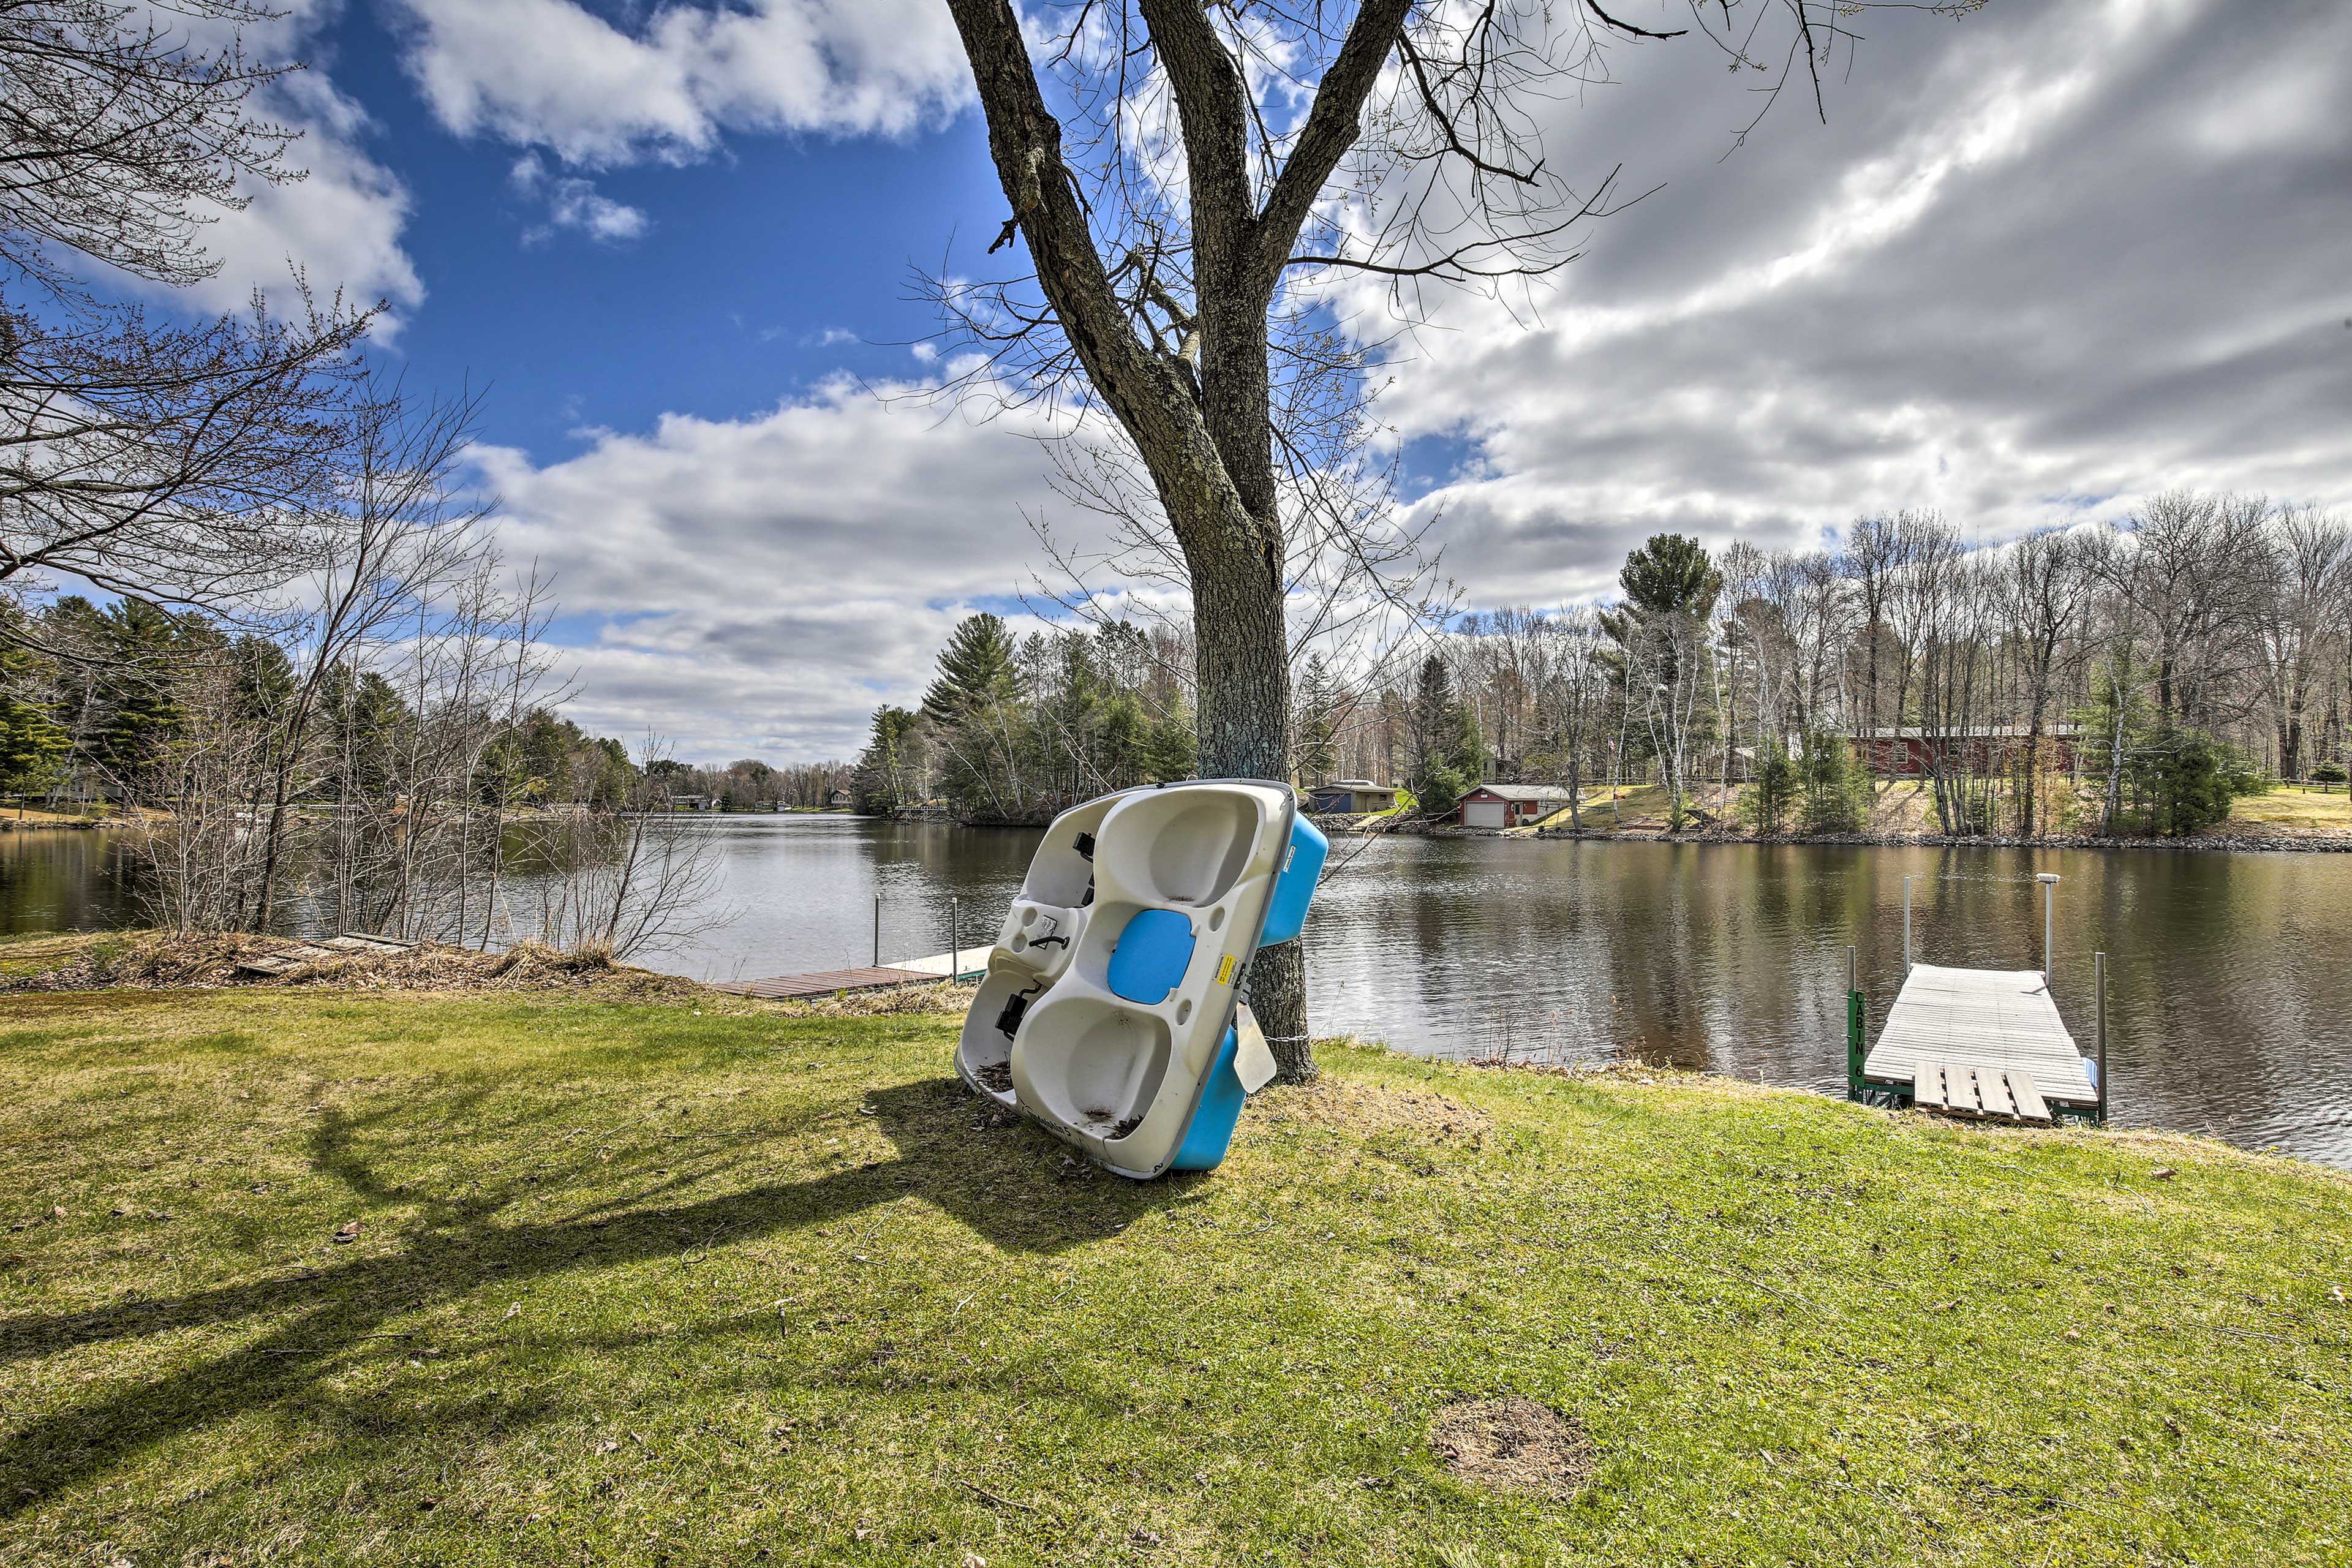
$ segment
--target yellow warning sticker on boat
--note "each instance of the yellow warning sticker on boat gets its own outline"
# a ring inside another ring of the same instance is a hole
[[[1235,964],[1234,955],[1227,954],[1222,958],[1216,978],[1219,984],[1230,984]]]

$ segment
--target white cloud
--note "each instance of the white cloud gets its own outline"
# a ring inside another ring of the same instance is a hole
[[[575,652],[581,694],[569,711],[583,725],[615,736],[660,730],[688,757],[715,760],[763,753],[776,760],[854,754],[877,703],[917,700],[945,636],[973,604],[1021,594],[1038,555],[1023,518],[1050,502],[1035,438],[1050,428],[1034,414],[978,421],[895,386],[870,391],[843,379],[758,416],[729,421],[669,415],[646,435],[598,432],[578,456],[541,466],[513,447],[483,447],[476,456],[482,483],[503,500],[500,539],[510,559],[552,572],[563,613],[598,626]]]
[[[375,332],[379,342],[396,335],[401,313],[417,307],[425,297],[424,284],[401,242],[413,205],[403,183],[362,147],[370,121],[364,110],[334,85],[328,67],[315,63],[260,89],[247,106],[253,113],[302,132],[284,160],[305,177],[281,185],[247,182],[250,204],[241,210],[219,212],[203,241],[222,265],[215,277],[185,290],[169,290],[167,297],[209,311],[239,310],[257,287],[283,306],[296,268],[323,295],[339,289],[361,305],[384,300],[393,312]],[[275,21],[245,29],[246,52],[260,60],[315,56],[319,32],[333,16],[329,0],[292,0]],[[203,44],[223,41],[217,26],[168,8],[152,7],[157,26]]]
[[[942,116],[969,95],[967,68],[946,8],[931,0],[753,0],[744,5],[666,5],[626,31],[572,0],[397,0],[411,22],[405,61],[441,122],[460,135],[488,134],[520,145],[543,146],[575,165],[605,166],[648,158],[684,162],[710,153],[725,131],[900,135]]]
[[[546,205],[547,223],[525,229],[522,238],[527,245],[542,241],[560,230],[574,230],[602,243],[619,243],[641,237],[651,226],[644,211],[601,195],[587,178],[551,175],[536,153],[530,153],[516,163],[509,173],[510,184],[526,199]]]
[[[1928,504],[1988,540],[2056,518],[2113,514],[2168,484],[2246,488],[2352,508],[2352,276],[2342,268],[2343,191],[2352,187],[2352,121],[2313,107],[2352,100],[2352,9],[2116,4],[1989,9],[1958,23],[1875,12],[1852,78],[1834,86],[1827,128],[1787,103],[1742,152],[1720,157],[1753,105],[1708,54],[1665,45],[1625,55],[1623,84],[1562,106],[1554,146],[1665,190],[1598,229],[1533,328],[1477,300],[1446,300],[1381,407],[1406,435],[1467,437],[1465,463],[1420,510],[1443,510],[1446,565],[1477,605],[1578,597],[1608,588],[1628,547],[1654,531],[1807,545],[1864,511]],[[916,696],[945,633],[968,605],[1019,592],[1038,555],[1020,513],[1054,508],[1023,420],[983,426],[927,407],[886,407],[844,384],[742,421],[666,418],[649,434],[600,434],[579,457],[541,467],[513,450],[483,455],[509,507],[509,546],[561,569],[560,597],[604,626],[581,657],[582,720],[611,734],[660,727],[697,757],[840,755],[856,748],[873,704]]]

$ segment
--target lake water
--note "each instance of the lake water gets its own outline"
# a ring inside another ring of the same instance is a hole
[[[2034,872],[2058,872],[2054,994],[2078,1040],[2091,1040],[2092,952],[2109,952],[2111,1117],[2117,1123],[2192,1131],[2351,1167],[2352,1154],[2352,856],[1682,845],[1522,839],[1339,839],[1307,932],[1314,1028],[1381,1038],[1408,1050],[1579,1059],[1635,1057],[1768,1082],[1842,1091],[1843,948],[1856,944],[1874,1034],[1900,977],[1903,877],[1914,874],[1916,956],[1933,963],[2023,969],[2039,964],[2042,912]],[[680,824],[718,841],[726,920],[685,952],[645,957],[652,966],[713,980],[859,966],[873,961],[877,894],[885,961],[988,943],[1037,841],[1036,833],[824,816],[721,816]],[[135,905],[110,835],[49,831],[0,837],[0,930],[47,930],[131,923]]]

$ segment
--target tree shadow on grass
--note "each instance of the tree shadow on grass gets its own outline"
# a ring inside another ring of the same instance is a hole
[[[37,1418],[0,1435],[0,1519],[15,1517],[158,1441],[307,1394],[392,1319],[461,1298],[487,1283],[510,1283],[573,1269],[607,1268],[836,1222],[906,1196],[927,1199],[1003,1252],[1050,1255],[1108,1237],[1142,1214],[1198,1201],[1198,1175],[1135,1184],[1070,1162],[1058,1143],[1025,1122],[1005,1124],[951,1077],[898,1084],[864,1095],[896,1158],[665,1207],[646,1204],[674,1184],[661,1182],[626,1200],[556,1222],[499,1225],[495,1213],[524,1190],[426,1200],[422,1232],[397,1251],[257,1281],[83,1312],[0,1319],[0,1361],[26,1361],[89,1345],[296,1313],[256,1341],[140,1385]],[[369,1201],[390,1201],[400,1189],[384,1184],[361,1149],[365,1125],[324,1113],[310,1140],[314,1164]]]

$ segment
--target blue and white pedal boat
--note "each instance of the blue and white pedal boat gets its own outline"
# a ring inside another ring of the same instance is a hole
[[[1244,1097],[1273,1079],[1276,1065],[1263,1036],[1238,994],[1257,949],[1297,937],[1328,847],[1286,785],[1253,781],[1201,781],[1120,792],[1074,808],[1051,825],[1002,929],[956,1050],[959,1074],[977,1092],[1028,1116],[1115,1173],[1145,1180],[1172,1169],[1211,1169],[1224,1158]]]

